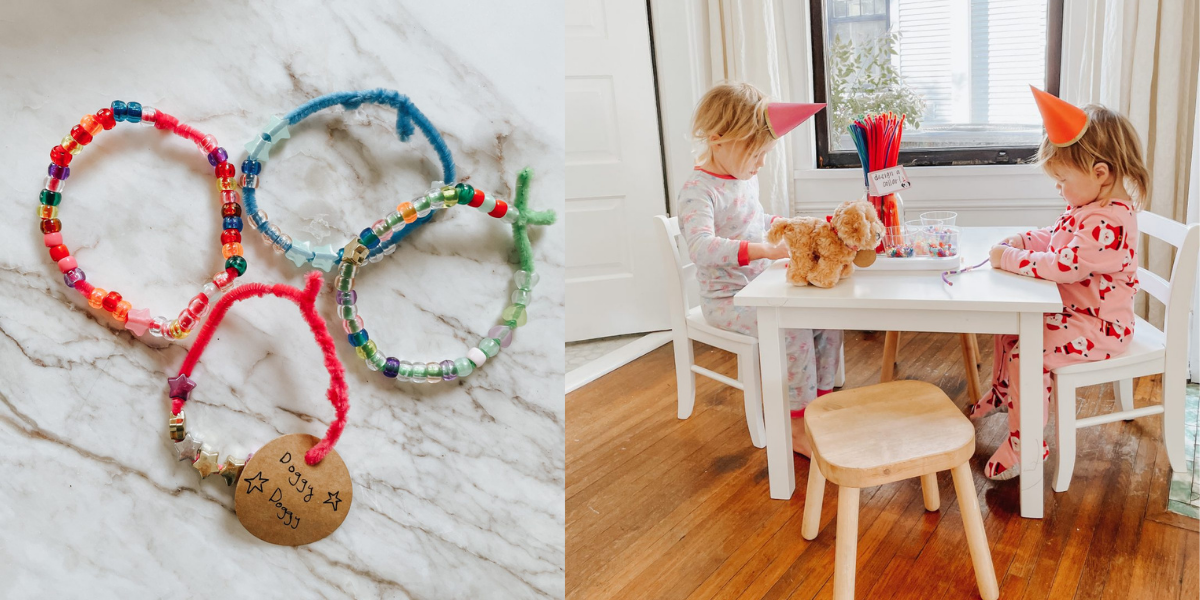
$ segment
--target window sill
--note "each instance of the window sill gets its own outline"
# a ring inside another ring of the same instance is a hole
[[[1012,176],[1044,176],[1036,165],[1028,164],[1016,164],[1012,165],[970,165],[915,167],[906,167],[906,172],[913,181],[934,177],[956,177],[960,178],[971,177]],[[792,176],[797,180],[827,180],[862,179],[862,170],[858,168],[814,168],[810,169],[795,169]]]

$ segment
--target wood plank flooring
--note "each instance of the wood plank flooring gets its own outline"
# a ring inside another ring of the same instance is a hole
[[[799,536],[809,462],[799,457],[796,466],[797,491],[790,501],[769,500],[765,451],[751,446],[745,422],[741,392],[698,376],[696,407],[689,420],[677,420],[673,356],[669,344],[567,396],[567,597],[572,599],[611,598],[695,599],[744,598],[795,599],[831,598],[837,486],[826,486],[819,536],[810,543]],[[1153,417],[1081,430],[1075,476],[1069,492],[1056,495],[1047,483],[1045,520],[1019,518],[1017,481],[991,482],[982,477],[982,465],[1006,434],[1005,416],[994,415],[979,428],[973,472],[1003,599],[1194,599],[1200,596],[1200,542],[1196,521],[1164,511],[1170,470],[1161,442],[1161,423]],[[917,479],[864,490],[861,495],[856,590],[857,598],[918,599],[978,598],[950,473],[940,473],[941,511],[925,512]],[[940,386],[962,407],[967,404],[959,341],[954,334],[903,334],[895,378],[924,380]],[[883,333],[846,332],[847,387],[878,382]],[[1080,390],[1080,417],[1112,410],[1114,398],[1110,385]],[[697,343],[697,364],[736,378],[736,359],[729,354]],[[1135,383],[1136,405],[1145,405],[1158,395],[1159,380],[1147,377]],[[983,383],[990,381],[991,336],[980,335]]]

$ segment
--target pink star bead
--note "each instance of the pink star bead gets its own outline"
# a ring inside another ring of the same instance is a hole
[[[189,398],[190,392],[195,388],[196,383],[182,373],[174,377],[168,378],[170,389],[169,397],[181,399],[185,401]]]
[[[148,309],[143,308],[131,311],[127,314],[126,328],[139,337],[145,334],[149,326],[151,319],[150,313]]]

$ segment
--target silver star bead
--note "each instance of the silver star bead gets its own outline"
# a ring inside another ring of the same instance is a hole
[[[246,461],[244,460],[235,459],[232,455],[228,455],[221,467],[220,474],[226,481],[228,486],[232,486],[239,480]]]
[[[202,441],[190,433],[186,433],[182,440],[174,444],[178,460],[183,461],[195,462],[196,459],[202,447]]]
[[[215,451],[209,451],[202,448],[199,453],[193,465],[200,474],[203,479],[219,471],[220,467],[218,460],[219,453]]]

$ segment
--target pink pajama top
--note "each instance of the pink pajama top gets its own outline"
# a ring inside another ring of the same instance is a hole
[[[1134,324],[1134,297],[1138,289],[1136,250],[1139,241],[1135,209],[1125,201],[1115,200],[1103,208],[1098,201],[1081,207],[1069,207],[1052,227],[1022,233],[1025,249],[1006,248],[1001,259],[1001,268],[1007,271],[1056,282],[1065,305],[1062,313],[1047,315],[1047,327],[1053,329],[1078,329],[1081,335],[1061,348],[1046,348],[1045,352],[1076,354],[1088,359],[1100,359],[1123,352],[1132,337]]]
[[[732,297],[772,263],[766,259],[749,261],[748,244],[763,242],[771,222],[775,217],[764,212],[759,202],[757,177],[741,180],[728,176],[715,175],[697,168],[683,185],[679,195],[679,227],[688,247],[691,259],[695,263],[700,295],[703,299],[718,299]]]

